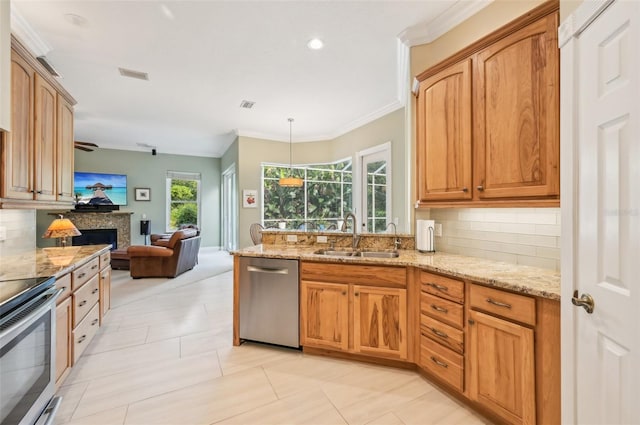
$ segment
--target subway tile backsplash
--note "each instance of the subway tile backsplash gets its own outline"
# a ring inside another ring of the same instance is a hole
[[[32,252],[36,247],[36,209],[30,209],[25,210],[19,209],[0,209],[0,226],[6,234],[6,239],[0,242],[0,258],[7,258],[11,256]]]
[[[436,250],[446,252],[472,256],[556,270],[560,270],[560,208],[495,208],[489,209],[467,208],[465,209],[430,209],[430,218],[443,225],[443,237],[436,237]]]

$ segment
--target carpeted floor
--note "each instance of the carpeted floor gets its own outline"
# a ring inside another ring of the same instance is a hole
[[[113,270],[112,275],[112,290],[111,307],[114,308],[152,296],[214,276],[233,269],[233,257],[225,251],[221,251],[213,247],[202,247],[199,252],[198,263],[194,269],[172,279],[168,278],[152,278],[132,279],[128,270]]]

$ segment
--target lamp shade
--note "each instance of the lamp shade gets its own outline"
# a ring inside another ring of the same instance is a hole
[[[59,218],[55,219],[50,225],[44,234],[42,238],[61,238],[73,236],[78,236],[82,234],[69,219],[65,219],[61,214]]]

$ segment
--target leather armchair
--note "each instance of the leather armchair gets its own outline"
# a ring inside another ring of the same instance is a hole
[[[174,232],[166,242],[166,246],[155,245],[147,246],[130,246],[127,250],[130,260],[130,273],[132,278],[153,277],[175,277],[193,268],[197,264],[197,260],[200,244],[200,237],[195,229],[185,229]]]

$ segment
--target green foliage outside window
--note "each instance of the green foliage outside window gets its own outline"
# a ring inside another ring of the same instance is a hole
[[[177,230],[180,226],[192,224],[198,225],[198,180],[171,179],[170,194],[171,194],[170,213],[170,230]]]
[[[352,177],[351,160],[338,163],[311,165],[290,168],[286,166],[270,165],[263,165],[263,197],[264,201],[263,220],[266,227],[276,226],[278,222],[285,221],[288,229],[296,229],[305,224],[312,226],[317,229],[328,228],[332,225],[337,226],[337,222],[348,212],[352,210]],[[305,183],[301,188],[284,188],[279,186],[278,181],[280,177],[290,175],[302,178]]]

